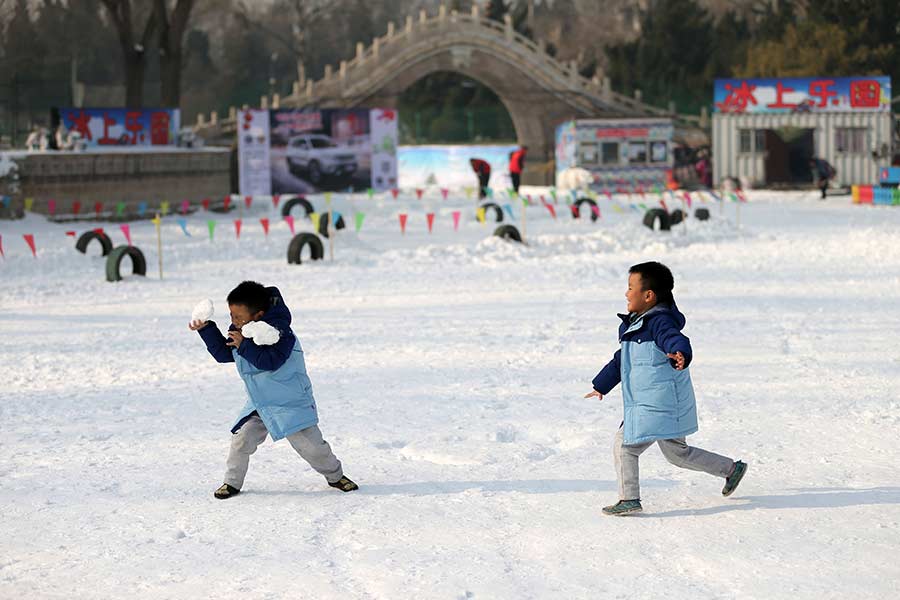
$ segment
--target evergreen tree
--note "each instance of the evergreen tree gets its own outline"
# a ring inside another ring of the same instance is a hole
[[[642,36],[636,40],[607,48],[608,69],[614,88],[629,93],[641,88],[645,101],[665,108],[670,100],[674,101],[678,111],[696,113],[701,105],[708,104],[711,94],[713,74],[710,65],[715,49],[715,31],[712,19],[708,12],[694,0],[671,0],[656,3],[641,17]]]
[[[873,47],[853,45],[851,40],[861,35],[860,29],[865,27],[865,23],[859,23],[848,30],[835,24],[806,21],[798,25],[789,25],[781,39],[760,42],[749,47],[746,62],[736,73],[742,77],[807,77],[824,76],[835,77],[884,73],[878,67],[889,56],[891,49],[885,46]]]
[[[42,102],[43,64],[47,50],[38,33],[35,21],[30,14],[27,0],[17,0],[4,33],[4,55],[0,67],[0,90],[6,110],[4,128],[4,135],[10,135],[21,141],[34,122],[49,126],[49,106]]]
[[[507,10],[504,0],[489,0],[485,8],[484,13],[485,17],[502,23]]]
[[[852,53],[860,48],[868,49],[862,56],[856,55],[853,59],[856,63],[853,68],[859,69],[856,75],[879,73],[890,75],[895,86],[900,82],[900,46],[896,43],[900,35],[900,3],[896,0],[821,0],[810,4],[810,15],[811,19],[836,26],[847,33],[847,49]]]

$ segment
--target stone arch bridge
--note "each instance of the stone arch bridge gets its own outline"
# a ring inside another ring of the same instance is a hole
[[[552,184],[555,127],[565,120],[586,117],[624,117],[675,116],[670,112],[648,105],[638,99],[613,92],[607,78],[586,79],[579,74],[574,63],[564,64],[547,54],[544,47],[514,31],[508,14],[504,23],[482,17],[475,5],[470,14],[461,14],[441,6],[437,15],[429,16],[423,9],[416,18],[408,16],[401,28],[390,22],[386,34],[373,40],[369,47],[357,43],[356,56],[341,63],[336,70],[328,66],[323,77],[316,81],[300,78],[288,97],[261,98],[261,107],[301,107],[348,108],[359,106],[396,107],[403,91],[420,79],[439,71],[455,72],[478,81],[496,93],[510,115],[520,144],[530,146],[523,180],[527,184]],[[219,120],[213,112],[208,122],[201,114],[196,127],[205,138],[220,138],[234,133],[235,109],[227,119]]]

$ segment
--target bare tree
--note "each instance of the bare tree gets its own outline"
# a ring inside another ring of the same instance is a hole
[[[273,40],[279,43],[296,60],[298,79],[303,80],[306,75],[305,70],[307,38],[308,32],[313,22],[333,11],[337,12],[339,2],[330,3],[326,0],[285,0],[286,4],[292,9],[293,17],[290,28],[290,35],[286,35],[267,25],[260,19],[253,17],[245,2],[238,2],[235,10],[235,14],[245,26],[256,28],[264,32]]]
[[[195,0],[178,0],[170,13],[167,7],[167,0],[154,0],[153,9],[154,18],[159,28],[160,73],[161,77],[161,101],[164,106],[180,107],[182,62],[183,54],[182,49],[184,36]]]
[[[126,107],[141,107],[143,103],[143,91],[144,75],[146,67],[146,49],[151,40],[157,23],[155,11],[149,11],[140,37],[136,37],[133,23],[132,6],[131,0],[101,0],[108,12],[111,20],[117,32],[123,55],[126,93]]]

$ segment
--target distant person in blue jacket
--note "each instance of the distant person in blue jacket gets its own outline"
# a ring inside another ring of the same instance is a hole
[[[232,322],[225,338],[212,321],[193,320],[188,327],[199,333],[211,355],[220,363],[234,362],[247,390],[248,400],[231,430],[232,436],[224,483],[214,494],[216,498],[227,499],[241,492],[251,456],[269,434],[274,442],[285,437],[299,455],[328,480],[328,484],[344,492],[354,491],[359,487],[343,474],[342,466],[323,437],[318,425],[318,415],[300,344],[290,327],[291,315],[278,289],[246,280],[232,290],[227,297]]]
[[[678,467],[705,472],[726,479],[722,494],[727,497],[733,493],[747,470],[747,464],[685,444],[685,437],[698,430],[695,399],[688,367],[692,359],[692,349],[688,338],[681,333],[686,318],[677,308],[672,293],[674,282],[671,270],[657,262],[646,262],[630,267],[626,296],[628,314],[618,314],[623,321],[619,328],[620,349],[616,351],[613,358],[592,381],[593,389],[585,398],[596,397],[600,400],[621,382],[624,405],[624,419],[615,436],[614,453],[620,499],[616,504],[603,508],[603,514],[618,516],[641,512],[638,457],[656,441],[668,462]]]

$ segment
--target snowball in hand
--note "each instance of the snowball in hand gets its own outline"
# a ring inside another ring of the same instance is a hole
[[[255,344],[260,345],[271,345],[276,343],[280,338],[280,332],[269,324],[263,321],[254,321],[244,325],[241,331],[242,335],[247,338],[252,338]]]
[[[198,303],[193,309],[191,319],[193,321],[207,321],[211,319],[214,312],[212,300],[207,299]]]

